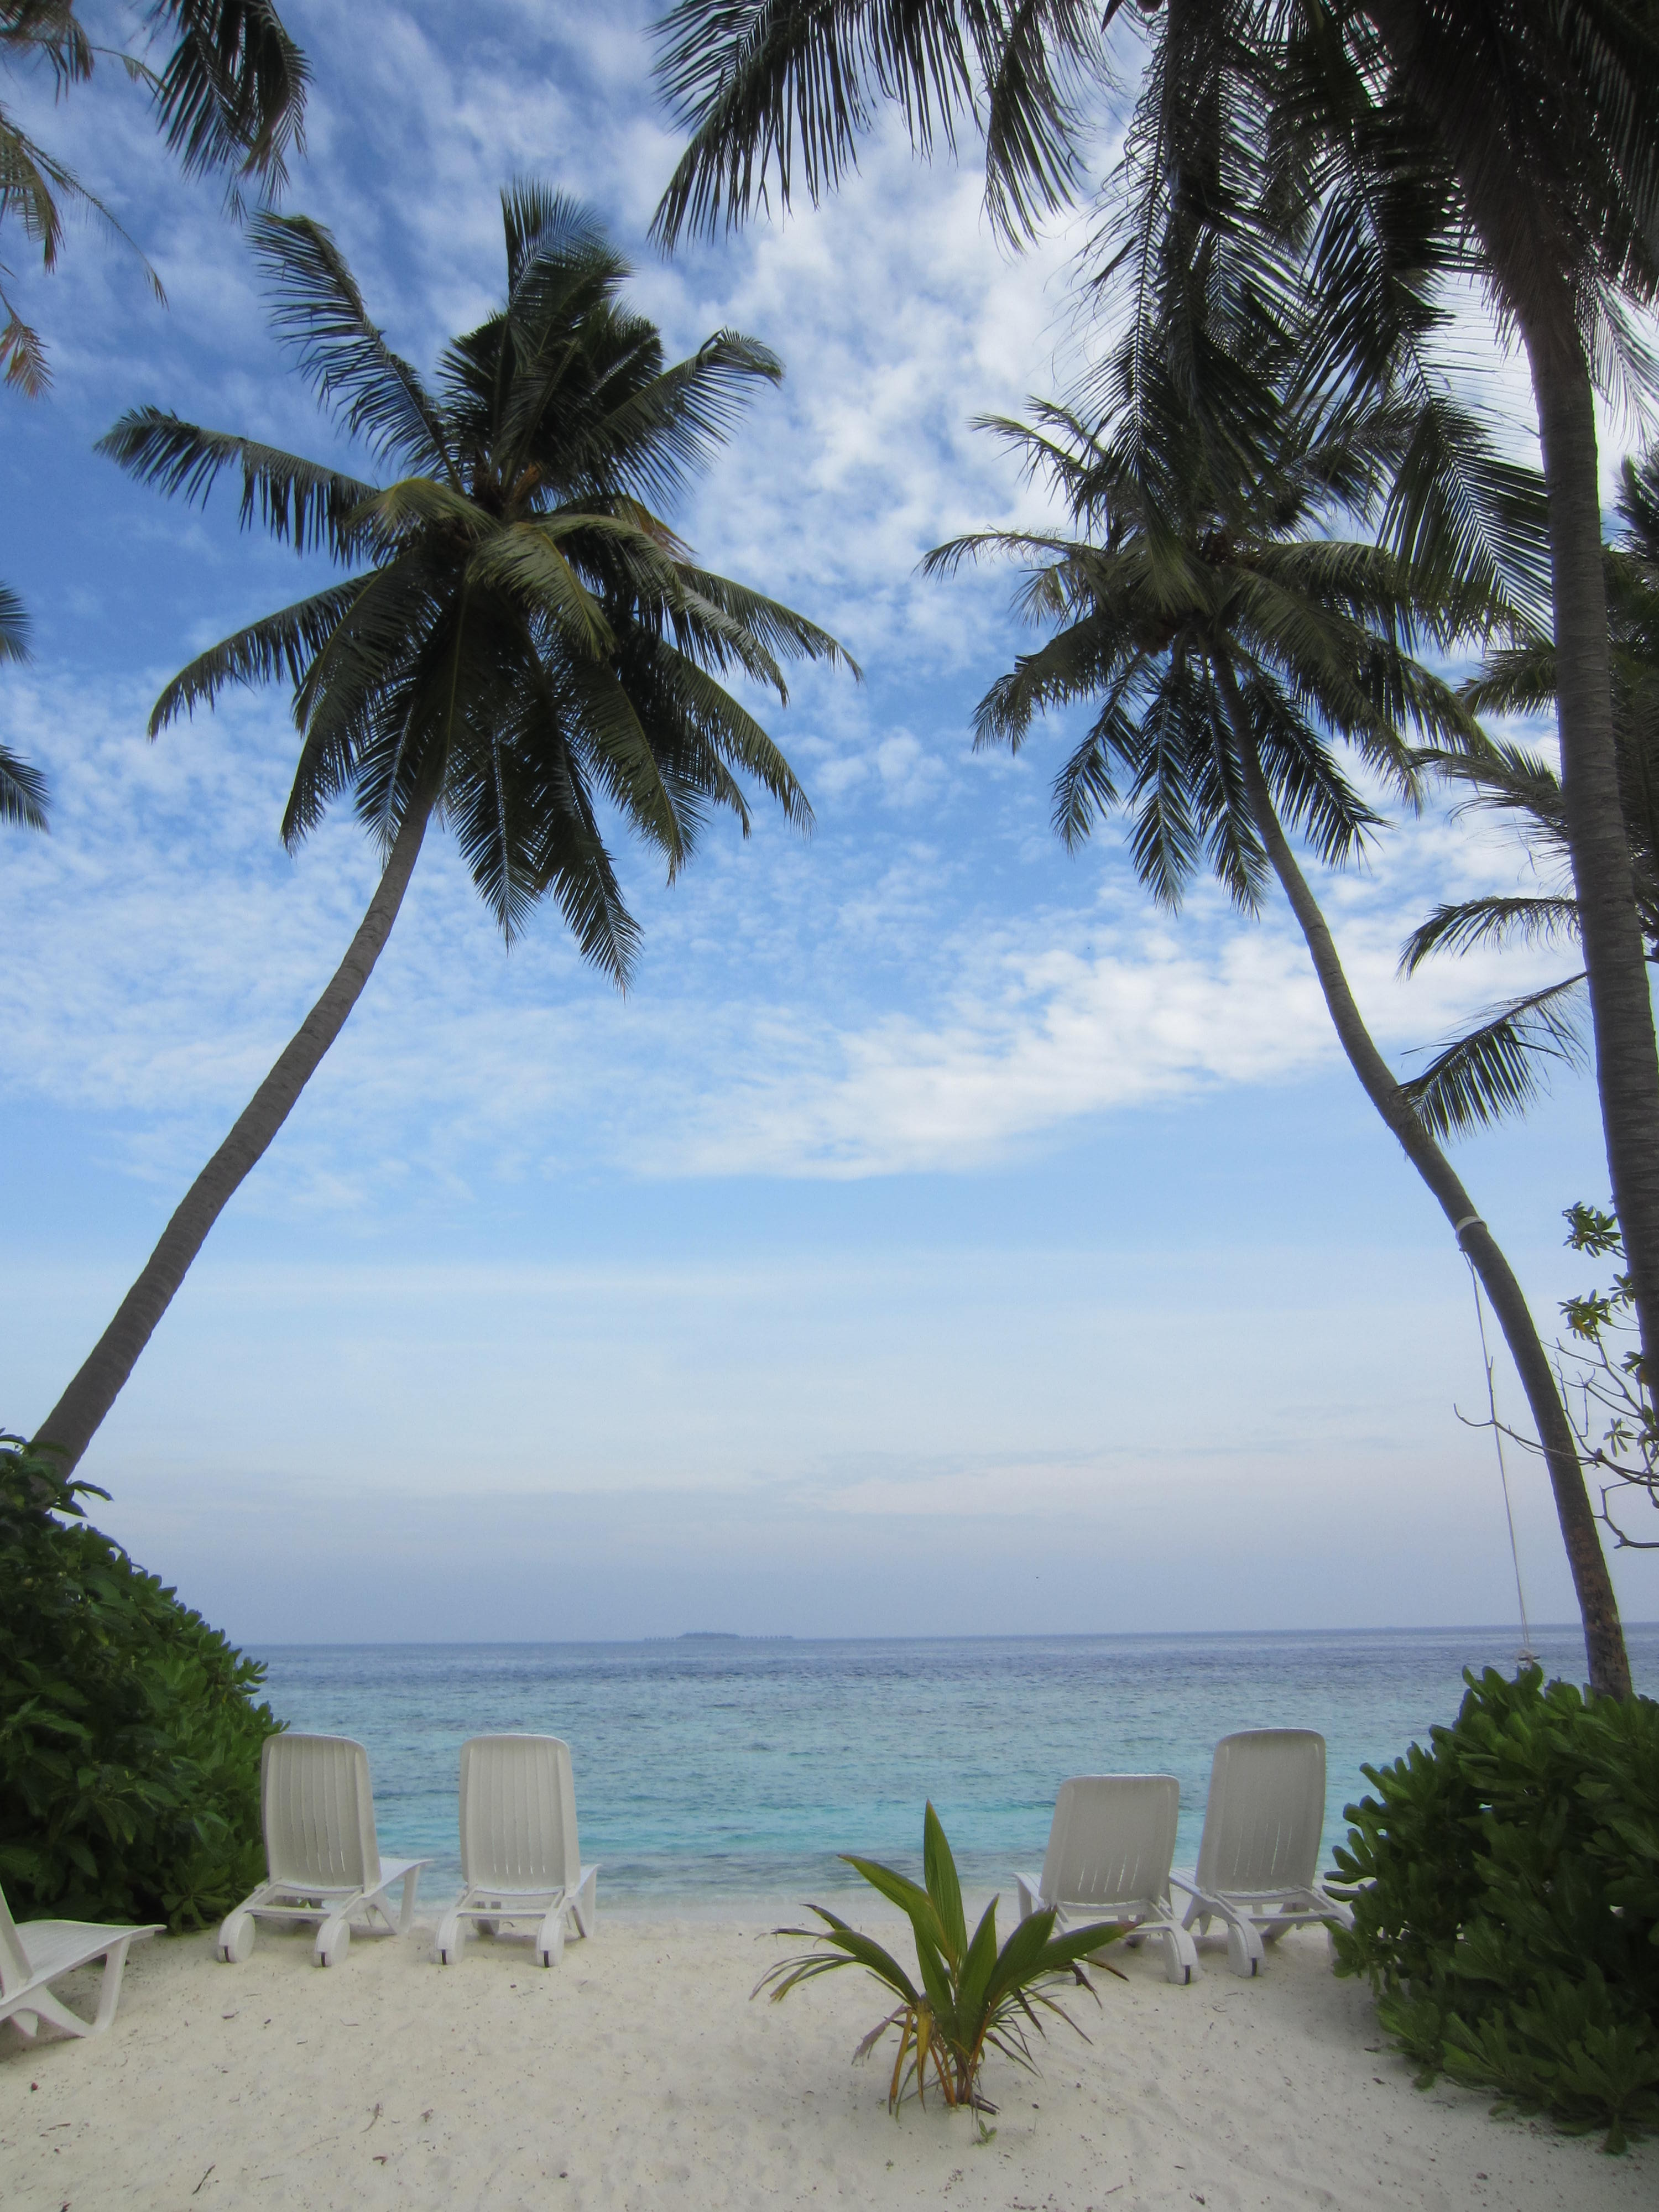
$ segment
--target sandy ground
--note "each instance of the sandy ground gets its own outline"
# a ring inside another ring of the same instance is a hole
[[[639,1923],[613,1916],[546,1972],[515,1942],[481,1940],[452,1971],[431,1964],[429,1929],[404,1941],[359,1939],[337,1969],[314,1969],[307,1938],[263,1930],[247,1965],[217,1965],[206,1936],[155,1942],[133,1953],[117,2025],[103,2040],[26,2042],[0,2026],[0,2204],[9,2212],[223,2212],[223,2208],[555,2208],[555,2212],[658,2212],[658,2208],[945,2207],[1012,2212],[1133,2212],[1133,2208],[1500,2208],[1506,2212],[1652,2206],[1659,2184],[1659,2146],[1617,2160],[1528,2123],[1489,2118],[1486,2100],[1447,2088],[1421,2094],[1380,2042],[1364,1990],[1329,1974],[1322,1937],[1287,1938],[1255,1982],[1235,1980],[1214,1953],[1193,1987],[1171,1988],[1145,1954],[1126,1960],[1127,1984],[1102,1978],[1103,2011],[1082,1999],[1091,2042],[1055,2031],[1035,2081],[994,2060],[986,2086],[1002,2108],[991,2142],[978,2145],[966,2117],[908,2106],[896,2123],[884,2112],[885,2068],[848,2064],[852,2045],[878,2014],[874,1990],[853,1972],[795,1992],[781,2008],[748,2001],[755,1979],[782,1948],[752,1924]]]

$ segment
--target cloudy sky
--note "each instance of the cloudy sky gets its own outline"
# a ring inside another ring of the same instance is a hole
[[[975,177],[879,139],[838,202],[664,263],[645,236],[677,143],[648,87],[647,6],[289,1],[317,83],[289,203],[331,225],[394,343],[421,362],[489,310],[501,282],[498,188],[538,174],[590,200],[637,264],[634,294],[680,351],[724,324],[764,338],[789,368],[678,520],[709,562],[776,592],[837,631],[867,674],[807,680],[770,723],[811,792],[815,834],[721,830],[671,890],[637,851],[623,857],[647,944],[627,1000],[582,967],[550,915],[505,952],[447,840],[431,837],[396,933],[348,1030],[213,1237],[82,1467],[112,1493],[105,1525],[242,1639],[591,1637],[711,1627],[827,1633],[1275,1627],[1508,1620],[1515,1592],[1491,1440],[1461,1423],[1485,1398],[1468,1276],[1443,1222],[1340,1064],[1300,944],[1282,912],[1247,925],[1206,895],[1175,921],[1146,908],[1114,836],[1067,859],[1046,828],[1057,733],[1014,761],[971,753],[972,707],[1019,644],[1002,578],[922,584],[917,558],[948,534],[1035,511],[1006,460],[968,422],[1061,382],[1076,343],[1067,287],[1075,232],[1011,258],[988,231]],[[149,254],[170,301],[157,307],[131,253],[83,228],[56,276],[19,280],[52,346],[52,398],[3,397],[9,575],[35,615],[38,657],[0,693],[8,738],[52,776],[51,838],[1,831],[0,1425],[28,1431],[89,1349],[177,1200],[336,964],[374,881],[374,854],[343,815],[289,860],[276,835],[294,747],[283,697],[249,695],[149,745],[148,705],[182,659],[307,580],[295,556],[239,534],[230,501],[194,514],[128,484],[90,447],[119,412],[142,401],[319,453],[331,436],[268,334],[247,252],[210,187],[169,175],[137,95],[112,78],[39,120]],[[1473,960],[1399,983],[1399,939],[1438,896],[1522,878],[1514,846],[1435,816],[1389,831],[1362,874],[1322,884],[1361,1000],[1397,1062],[1548,964]],[[1553,1331],[1555,1301],[1588,1278],[1559,1249],[1561,1206],[1607,1194],[1593,1097],[1571,1075],[1528,1124],[1460,1147],[1459,1165]],[[1571,1601],[1542,1474],[1513,1468],[1522,1565],[1535,1618],[1567,1618]],[[1659,1613],[1659,1564],[1619,1564],[1631,1616]],[[1518,410],[1525,379],[1493,355],[1487,398]]]

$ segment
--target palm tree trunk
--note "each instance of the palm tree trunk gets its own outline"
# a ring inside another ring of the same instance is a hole
[[[1547,1468],[1583,1626],[1590,1685],[1596,1690],[1628,1700],[1633,1690],[1617,1603],[1572,1432],[1556,1381],[1517,1279],[1446,1157],[1422,1124],[1369,1034],[1346,981],[1330,930],[1296,861],[1276,814],[1231,668],[1219,657],[1213,665],[1243,765],[1244,787],[1253,820],[1304,936],[1339,1040],[1366,1094],[1444,1212],[1463,1250],[1473,1262],[1498,1321],[1526,1394]]]
[[[1578,903],[1594,1027],[1596,1068],[1612,1195],[1625,1240],[1650,1399],[1659,1400],[1659,1051],[1614,749],[1593,386],[1568,275],[1569,255],[1542,191],[1490,159],[1497,133],[1461,87],[1424,58],[1419,0],[1364,0],[1400,82],[1433,119],[1451,158],[1499,295],[1514,312],[1528,355],[1537,408],[1549,513],[1560,750],[1567,838]],[[1493,104],[1507,95],[1493,85]]]
[[[430,799],[410,805],[370,903],[340,966],[301,1027],[175,1211],[147,1262],[112,1321],[34,1437],[35,1445],[54,1447],[62,1473],[71,1473],[117,1398],[220,1213],[275,1138],[362,994],[396,919],[418,856],[431,811]]]

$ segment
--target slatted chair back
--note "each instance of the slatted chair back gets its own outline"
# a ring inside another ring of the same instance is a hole
[[[1225,1737],[1216,1746],[1196,1875],[1198,1888],[1218,1894],[1257,1894],[1311,1887],[1316,1878],[1324,1820],[1327,1749],[1322,1735],[1302,1729],[1243,1731]]]
[[[266,1738],[262,1753],[262,1808],[269,1879],[274,1883],[301,1889],[375,1888],[380,1879],[368,1759],[364,1747],[350,1739],[284,1732]]]
[[[469,1887],[543,1893],[576,1884],[581,1870],[570,1748],[563,1740],[543,1735],[501,1735],[471,1738],[462,1746],[460,1773],[460,1839],[464,1880]]]
[[[1179,1783],[1169,1775],[1106,1775],[1072,1778],[1062,1784],[1058,1795],[1042,1875],[1042,1893],[1045,1901],[1082,1909],[1167,1898],[1179,1813]]]

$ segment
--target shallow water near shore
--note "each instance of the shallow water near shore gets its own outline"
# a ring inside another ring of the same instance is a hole
[[[431,1856],[422,1899],[434,1903],[459,1888],[456,1796],[459,1744],[470,1735],[520,1730],[562,1735],[572,1746],[584,1861],[599,1863],[606,1911],[710,1910],[844,1894],[861,1886],[835,1854],[847,1850],[915,1867],[926,1798],[937,1805],[966,1880],[1012,1895],[1014,1870],[1040,1867],[1057,1784],[1076,1772],[1166,1771],[1180,1778],[1182,1809],[1178,1865],[1195,1856],[1213,1742],[1234,1729],[1279,1725],[1317,1728],[1328,1740],[1325,1863],[1343,1831],[1342,1808],[1365,1790],[1361,1765],[1387,1763],[1457,1710],[1463,1667],[1515,1668],[1516,1631],[1481,1628],[1259,1635],[824,1641],[690,1638],[634,1644],[263,1647],[268,1700],[292,1728],[356,1736],[370,1752],[380,1848],[388,1855]],[[1550,1675],[1583,1679],[1583,1642],[1576,1626],[1534,1629],[1533,1644]],[[1626,1627],[1638,1688],[1659,1693],[1659,1623]]]

